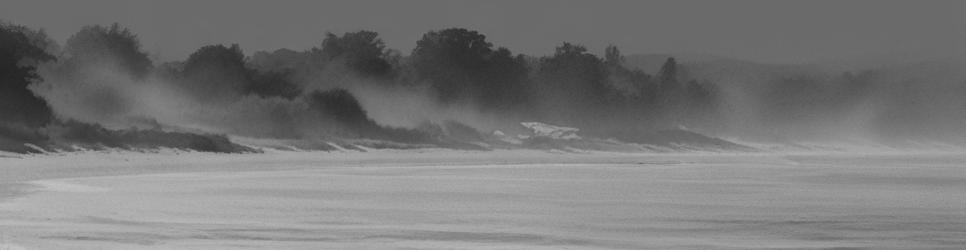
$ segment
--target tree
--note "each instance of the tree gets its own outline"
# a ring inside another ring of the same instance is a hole
[[[621,54],[617,47],[613,45],[610,45],[605,48],[605,63],[610,66],[617,66],[621,65],[624,61],[624,57]]]
[[[663,89],[669,89],[677,86],[677,82],[678,67],[674,57],[669,57],[663,65],[658,75],[658,79]]]
[[[295,98],[301,94],[302,89],[289,80],[290,71],[273,71],[263,72],[252,70],[253,74],[253,81],[246,91],[246,93],[256,95],[263,98],[274,97],[280,97],[291,100]]]
[[[412,54],[417,66],[422,66],[422,70],[432,69],[431,67],[438,66],[431,63],[435,61],[440,62],[453,63],[455,67],[470,69],[479,68],[486,63],[486,57],[493,52],[492,48],[492,44],[486,41],[486,37],[478,32],[460,28],[451,28],[438,31],[432,31],[425,34],[417,43]]]
[[[275,71],[294,70],[307,64],[308,57],[309,52],[299,52],[288,49],[279,49],[271,52],[259,51],[254,53],[249,60],[249,65],[255,69],[262,71]]]
[[[141,45],[136,35],[129,30],[115,23],[108,27],[96,25],[83,27],[80,31],[71,36],[67,41],[65,49],[69,57],[68,64],[75,67],[83,65],[98,64],[107,64],[123,70],[137,78],[141,78],[147,75],[153,66],[147,54],[141,51]]]
[[[432,31],[423,35],[412,52],[412,62],[417,75],[420,80],[428,81],[430,85],[437,93],[439,100],[445,103],[451,103],[464,98],[471,91],[470,87],[478,84],[472,82],[478,76],[478,72],[486,65],[486,58],[492,51],[492,44],[485,41],[485,36],[475,31],[453,28],[440,31]]]
[[[529,71],[524,57],[520,55],[514,57],[509,49],[500,47],[489,57],[489,64],[482,74],[483,78],[474,89],[478,91],[478,103],[482,106],[486,108],[498,110],[505,110],[516,108],[522,105],[526,105],[527,100],[530,96],[530,90],[527,85]]]
[[[384,42],[378,37],[378,33],[365,30],[355,32],[345,33],[340,37],[328,32],[322,44],[322,53],[329,61],[344,60],[345,65],[358,73],[369,76],[386,76],[390,74],[392,69],[391,65],[386,59],[388,51],[385,48]]]
[[[604,64],[607,70],[607,84],[617,92],[610,99],[624,99],[622,100],[614,100],[620,102],[638,102],[638,104],[645,103],[653,99],[654,91],[654,87],[651,81],[651,76],[638,69],[629,69],[624,66],[624,57],[616,46],[610,45],[605,48]]]
[[[36,71],[39,63],[56,59],[44,50],[45,45],[37,43],[37,37],[47,37],[43,33],[35,32],[24,27],[0,23],[0,118],[0,125],[10,125],[15,124],[28,127],[38,127],[49,123],[53,118],[52,111],[46,102],[34,94],[28,87],[31,83],[40,79]]]
[[[486,37],[478,32],[459,28],[427,32],[418,42],[412,53],[412,64],[419,80],[427,82],[436,92],[439,100],[444,103],[452,103],[460,101],[474,102],[488,109],[506,109],[520,104],[527,93],[525,86],[528,70],[523,56],[513,56],[512,52],[505,48],[493,49],[493,45],[486,41]]]
[[[565,42],[556,48],[554,56],[542,58],[541,61],[539,74],[545,86],[543,90],[548,91],[562,93],[566,102],[576,103],[582,106],[602,104],[605,100],[605,95],[608,90],[606,83],[607,74],[602,61],[596,56],[587,52],[586,47]]]
[[[249,70],[245,64],[245,57],[241,49],[236,43],[228,47],[221,45],[206,45],[190,55],[184,65],[183,73],[187,89],[202,100],[208,100],[215,101],[245,94],[252,84],[253,80]]]
[[[189,92],[204,101],[221,101],[230,100],[245,95],[256,95],[260,97],[282,97],[288,99],[293,99],[301,94],[301,88],[290,81],[291,69],[283,69],[260,71],[249,67],[241,49],[236,43],[228,47],[221,45],[213,45],[205,46],[190,55],[188,59],[184,64],[182,74],[184,78],[182,84]]]
[[[411,130],[383,127],[370,118],[367,113],[356,98],[348,91],[344,89],[333,89],[325,91],[314,91],[306,96],[309,107],[323,118],[323,124],[330,125],[326,129],[328,133],[345,137],[356,138],[363,138],[398,141],[398,142],[421,143],[425,143],[431,141],[428,135]]]

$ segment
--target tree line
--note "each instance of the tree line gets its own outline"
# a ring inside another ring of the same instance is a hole
[[[91,80],[80,76],[90,67],[110,67],[131,76],[133,85],[147,77],[160,78],[186,95],[206,103],[222,103],[248,97],[294,99],[327,96],[314,93],[346,84],[367,84],[389,88],[423,89],[438,105],[463,105],[479,111],[567,125],[591,127],[601,133],[613,132],[620,123],[641,128],[668,126],[712,113],[715,100],[715,85],[688,78],[673,58],[669,58],[660,72],[653,75],[625,66],[619,49],[610,45],[602,57],[590,52],[583,46],[564,42],[555,48],[555,54],[539,57],[517,54],[504,47],[494,46],[481,32],[459,28],[430,31],[423,35],[409,55],[387,48],[377,32],[365,30],[340,34],[327,33],[318,46],[304,51],[281,50],[255,53],[249,58],[238,44],[216,44],[203,46],[182,61],[156,62],[143,50],[135,33],[117,24],[86,26],[71,36],[61,48],[43,33],[20,26],[6,24],[2,27],[3,79],[3,104],[0,108],[6,124],[20,124],[37,127],[53,119],[49,106],[28,88],[31,82],[43,81],[36,73],[38,65],[46,63],[55,75],[76,82]],[[108,113],[111,107],[124,105],[110,102],[101,104]],[[100,101],[111,100],[108,95]]]

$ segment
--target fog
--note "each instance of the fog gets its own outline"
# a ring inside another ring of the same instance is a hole
[[[575,43],[548,44],[556,52],[543,56],[521,54],[490,41],[484,32],[461,28],[434,29],[423,34],[412,51],[404,52],[388,47],[376,31],[361,30],[337,34],[329,33],[314,47],[303,51],[281,48],[270,51],[246,51],[243,44],[214,44],[203,46],[182,60],[161,61],[148,55],[136,31],[117,24],[85,26],[61,45],[41,31],[8,23],[9,36],[31,38],[8,46],[33,46],[43,53],[21,56],[16,63],[29,63],[26,89],[50,108],[52,124],[79,122],[117,131],[154,130],[195,134],[219,134],[246,141],[273,141],[274,146],[342,144],[388,147],[467,147],[482,149],[516,147],[539,144],[522,122],[535,122],[579,129],[582,141],[548,138],[556,148],[601,149],[605,144],[652,145],[684,145],[699,149],[720,138],[738,142],[796,148],[806,144],[849,144],[907,147],[930,145],[962,146],[966,121],[961,112],[966,105],[966,78],[961,71],[964,66],[962,55],[953,53],[940,58],[858,68],[824,64],[765,64],[724,57],[689,54],[624,54],[618,46],[609,46],[599,53]],[[41,139],[47,131],[25,132],[8,125],[7,134],[39,133]],[[26,115],[44,117],[43,113],[32,112]],[[307,149],[331,149],[323,145]]]
[[[384,2],[244,1],[163,2],[99,0],[48,5],[39,0],[0,7],[0,37],[0,237],[0,249],[239,249],[401,249],[755,249],[938,249],[964,246],[966,167],[966,52],[962,51],[963,2],[869,0],[841,1],[579,1],[471,2],[424,0]]]

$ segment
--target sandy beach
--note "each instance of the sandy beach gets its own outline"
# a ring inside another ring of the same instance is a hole
[[[614,153],[564,154],[526,152],[451,152],[443,153],[384,152],[379,154],[286,152],[234,156],[193,153],[144,154],[138,153],[83,153],[3,159],[3,199],[0,205],[0,245],[8,249],[956,249],[966,245],[966,201],[956,198],[966,191],[966,156],[951,154],[892,155],[764,155],[618,154]]]

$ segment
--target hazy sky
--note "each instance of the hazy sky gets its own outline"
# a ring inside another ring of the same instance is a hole
[[[608,44],[615,44],[625,53],[688,53],[721,55],[765,62],[808,62],[896,53],[935,56],[951,53],[966,42],[966,1],[882,0],[758,0],[590,1],[530,0],[508,1],[406,1],[218,0],[171,0],[159,1],[137,0],[0,0],[0,19],[36,28],[42,28],[61,43],[83,25],[119,22],[139,35],[146,50],[167,60],[183,58],[202,45],[220,43],[239,43],[246,52],[284,48],[302,50],[320,44],[326,30],[337,33],[365,29],[379,32],[389,47],[408,53],[422,34],[430,30],[451,27],[463,27],[482,31],[495,45],[508,47],[515,52],[539,55],[552,53],[554,47],[564,41],[584,44],[597,54]]]

